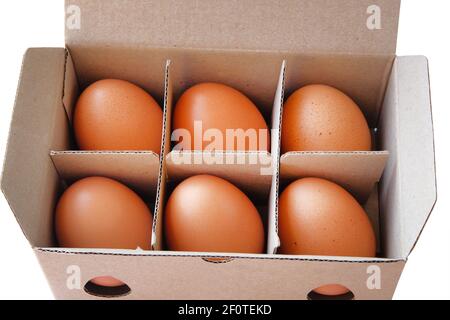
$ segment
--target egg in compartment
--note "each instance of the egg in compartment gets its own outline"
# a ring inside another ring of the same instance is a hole
[[[372,151],[372,141],[370,129],[363,113],[357,104],[348,96],[338,89],[324,85],[308,85],[294,92],[285,103],[283,111],[282,136],[282,153],[301,151]]]
[[[291,183],[282,193],[279,199],[279,234],[281,242],[279,253],[293,255],[328,256],[357,257],[376,257],[376,240],[374,231],[368,216],[364,210],[351,194],[337,184],[326,180],[315,178],[304,178]],[[315,290],[315,292],[323,295],[332,296],[342,295],[348,293],[348,289],[336,284],[324,286]]]
[[[191,150],[202,151],[210,147],[213,141],[215,151],[270,151],[270,131],[263,116],[256,106],[249,98],[239,91],[226,85],[217,83],[201,83],[190,88],[181,95],[174,109],[172,127],[176,137],[176,132],[187,131],[189,136],[183,135],[183,139],[178,139],[177,150]],[[221,137],[205,137],[208,131]]]
[[[209,175],[198,175],[186,179],[175,188],[169,198],[165,210],[164,232],[167,248],[173,251],[234,253],[263,253],[265,245],[265,237],[263,224],[259,212],[251,201],[244,193],[231,183],[221,178]]]
[[[55,222],[56,237],[60,247],[73,248],[86,248],[129,249],[134,250],[138,249],[151,250],[152,215],[147,205],[136,193],[126,186],[112,179],[101,177],[90,177],[78,181],[73,184],[63,193],[56,207]],[[114,287],[124,285],[121,281],[109,276],[101,276],[92,280],[93,283],[101,286]]]
[[[163,114],[162,109],[150,94],[134,84],[124,80],[107,79],[94,82],[82,92],[76,104],[73,117],[74,132],[77,144],[81,150],[96,151],[152,151],[159,154],[161,145]]]

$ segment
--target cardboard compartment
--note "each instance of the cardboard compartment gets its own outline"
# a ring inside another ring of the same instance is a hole
[[[274,213],[276,197],[272,190],[277,184],[278,161],[273,160],[279,158],[279,127],[282,90],[281,84],[284,78],[285,63],[275,64],[258,64],[256,73],[265,73],[275,76],[275,80],[256,77],[250,68],[246,71],[250,55],[238,56],[233,53],[226,59],[211,53],[203,53],[201,58],[188,56],[184,58],[182,65],[177,68],[175,63],[168,62],[166,72],[167,81],[164,126],[165,133],[163,142],[165,156],[163,177],[167,177],[167,181],[162,181],[158,202],[158,208],[155,227],[157,243],[154,243],[155,248],[162,248],[163,239],[162,228],[164,209],[164,203],[167,199],[169,191],[186,178],[200,174],[209,174],[223,178],[234,184],[250,197],[253,202],[260,210],[263,219],[266,223]],[[260,109],[268,124],[272,126],[271,145],[271,153],[265,152],[223,152],[171,151],[171,125],[174,96],[178,97],[193,84],[202,82],[216,82],[229,84],[238,89],[247,88],[259,103]],[[231,60],[237,64],[233,67],[229,66]],[[190,81],[182,80],[181,73]],[[203,66],[199,61],[207,63],[208,67]],[[272,83],[274,88],[266,90]],[[185,70],[190,72],[184,75]],[[220,63],[227,61],[225,65]]]
[[[64,132],[58,133],[66,136],[68,142],[65,146],[50,151],[50,156],[60,177],[68,184],[80,179],[91,176],[102,176],[115,179],[125,184],[134,186],[135,190],[144,197],[154,198],[156,194],[160,163],[160,156],[152,151],[83,151],[77,150],[72,128],[73,114],[76,103],[81,90],[97,80],[108,78],[112,78],[130,81],[134,83],[143,83],[147,80],[150,84],[145,87],[158,100],[161,107],[164,87],[164,75],[157,79],[136,71],[132,74],[125,72],[114,72],[111,67],[109,75],[100,75],[96,72],[96,68],[89,68],[92,82],[78,81],[77,73],[84,74],[82,69],[76,69],[70,54],[66,52],[65,59],[63,96],[62,101],[67,117]],[[116,68],[129,69],[129,65],[124,62],[121,66],[119,61],[115,63]],[[92,57],[94,63],[101,57]],[[160,69],[164,71],[164,64],[161,64]],[[158,67],[153,64],[154,69]]]
[[[378,148],[377,128],[379,115],[388,78],[392,65],[394,57],[388,55],[384,56],[374,55],[361,56],[355,55],[319,55],[315,56],[305,55],[298,57],[292,57],[288,61],[286,80],[285,99],[298,89],[309,84],[320,84],[329,85],[338,89],[349,95],[360,107],[373,131],[374,149]],[[389,155],[389,151],[376,151],[362,152],[289,152],[281,155],[281,176],[284,183],[289,183],[297,179],[307,177],[314,177],[323,178],[340,184],[349,191],[362,203],[367,200],[375,184],[380,180]]]
[[[267,203],[273,174],[273,163],[277,156],[277,135],[273,134],[274,130],[273,125],[277,125],[273,120],[273,116],[279,113],[280,101],[274,101],[277,89],[281,63],[276,63],[276,59],[269,64],[265,59],[255,60],[248,54],[225,53],[219,57],[216,53],[204,52],[185,56],[182,63],[172,63],[170,68],[172,91],[174,95],[174,104],[168,106],[167,130],[171,133],[171,114],[176,102],[182,93],[193,85],[204,82],[212,82],[223,83],[239,90],[253,101],[265,118],[268,126],[271,131],[271,152],[243,152],[221,151],[204,152],[192,151],[177,151],[172,149],[166,157],[167,172],[169,181],[178,183],[190,176],[201,174],[209,174],[219,176],[226,179],[240,188],[245,192]],[[166,147],[170,148],[175,141],[167,141]]]

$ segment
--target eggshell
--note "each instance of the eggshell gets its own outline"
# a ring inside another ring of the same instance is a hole
[[[111,179],[100,177],[91,177],[80,180],[69,187],[64,193],[57,204],[55,222],[56,234],[58,242],[61,247],[78,248],[141,249],[150,251],[152,227],[152,214],[142,199],[130,189],[124,185]]]
[[[346,294],[349,293],[349,289],[341,285],[336,284],[333,284],[329,285],[321,286],[313,291],[321,295],[328,296],[341,296]]]
[[[284,105],[282,131],[282,153],[294,151],[370,151],[372,147],[371,135],[369,127],[364,115],[356,103],[344,93],[332,87],[323,85],[309,85],[298,90],[291,95]]]
[[[92,283],[98,286],[105,287],[119,287],[125,285],[125,283],[113,277],[105,276],[100,276],[102,277],[97,277],[91,280]]]
[[[178,145],[178,149],[189,150],[204,150],[211,144],[211,140],[206,142],[201,132],[199,138],[194,137],[194,125],[195,121],[201,121],[203,134],[211,129],[215,129],[221,134],[222,138],[220,145],[216,150],[247,151],[270,151],[270,133],[264,118],[252,101],[239,91],[226,85],[215,83],[203,83],[194,86],[187,90],[180,98],[175,107],[173,117],[173,130],[182,129],[187,129],[191,137],[188,142],[184,140]],[[227,139],[227,129],[242,129],[246,131],[253,128],[254,139],[252,144],[243,134],[241,139],[242,143],[238,143],[237,139]],[[200,142],[196,146],[195,139]]]
[[[376,257],[376,238],[370,221],[364,210],[359,204],[346,190],[334,183],[322,179],[312,178],[306,178],[295,181],[284,190],[279,199],[279,234],[281,242],[280,253],[285,254],[323,256],[370,257]],[[316,290],[317,293],[328,295],[339,295],[347,293],[347,289],[339,285],[326,285]]]
[[[127,81],[111,79],[97,81],[89,86],[80,96],[77,102],[74,113],[74,131],[78,147],[83,150],[135,151],[133,150],[150,151],[160,154],[163,112],[157,102],[145,91],[139,87]]]
[[[244,253],[263,253],[265,241],[263,224],[258,211],[248,197],[234,185],[221,178],[207,175],[199,175],[187,179],[176,187],[168,200],[165,211],[165,236],[168,249],[174,251],[209,252]]]

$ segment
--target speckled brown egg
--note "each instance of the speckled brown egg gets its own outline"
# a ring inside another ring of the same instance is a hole
[[[80,150],[119,151],[152,151],[159,154],[161,146],[163,111],[154,98],[141,88],[127,81],[112,79],[104,79],[91,84],[80,96],[75,107],[73,120],[76,141]]]
[[[239,91],[227,85],[216,83],[202,83],[192,87],[183,93],[175,106],[173,114],[173,127],[177,150],[198,150],[213,149],[217,151],[270,151],[270,133],[264,117],[256,106],[249,98]],[[178,138],[177,133],[182,130],[189,133],[189,137]]]
[[[308,85],[294,92],[285,103],[283,113],[282,136],[282,153],[298,151],[370,151],[372,147],[371,134],[368,124],[359,106],[347,95],[335,88],[324,85]]]
[[[90,177],[78,181],[72,185],[64,192],[59,201],[56,208],[55,225],[56,235],[59,246],[70,248],[83,248],[134,249],[150,250],[151,246],[152,222],[152,215],[148,207],[138,195],[126,186],[114,180],[101,177]],[[106,286],[121,286],[121,282],[107,275],[91,280],[96,284]]]
[[[315,178],[304,178],[296,181],[289,185],[280,196],[279,203],[279,234],[281,242],[280,253],[298,255],[359,257],[376,257],[376,240],[373,228],[367,215],[359,203],[344,189],[338,185],[326,180]],[[348,292],[342,286],[336,285],[320,287],[317,292],[326,295],[338,295]]]
[[[228,181],[218,177],[207,175],[199,175],[187,179],[176,187],[168,200],[165,211],[165,236],[168,249],[174,251],[209,252],[238,253],[262,253],[265,246],[265,240],[263,224],[258,211],[249,198],[240,190]]]

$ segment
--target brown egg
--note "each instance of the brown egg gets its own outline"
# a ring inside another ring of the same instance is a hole
[[[174,251],[209,252],[240,253],[262,253],[264,249],[265,238],[263,225],[259,213],[253,204],[245,194],[232,184],[223,179],[207,175],[199,175],[187,179],[177,186],[168,200],[165,211],[165,236],[168,249]]]
[[[123,184],[107,178],[99,177],[91,177],[80,180],[69,187],[64,193],[57,204],[55,220],[56,237],[60,246],[70,248],[98,248],[121,249],[137,249],[150,250],[151,244],[152,222],[152,214],[142,199],[135,193]],[[108,276],[95,279],[91,282],[105,286],[119,286],[123,284],[118,280]]]
[[[173,119],[173,130],[184,129],[188,131],[190,135],[190,139],[178,139],[179,144],[176,147],[177,150],[203,150],[207,149],[239,151],[270,151],[270,135],[269,130],[264,118],[258,109],[249,98],[237,90],[225,85],[216,83],[203,83],[192,87],[185,92],[180,98],[174,110]],[[209,137],[205,139],[204,134],[212,129],[221,135],[220,141]],[[201,122],[201,126],[200,135],[194,136],[195,122]],[[227,129],[241,129],[241,131],[235,131],[236,135],[229,135],[227,139]],[[215,148],[211,146],[211,140],[219,146]]]
[[[344,286],[337,284],[333,284],[329,285],[325,285],[318,288],[313,291],[317,293],[324,296],[342,296],[348,293],[349,293],[349,289]]]
[[[370,128],[362,112],[353,100],[342,92],[332,87],[323,85],[309,85],[298,90],[291,95],[284,105],[282,131],[282,153],[297,151],[370,151],[372,147]]]
[[[110,79],[94,82],[81,94],[76,105],[74,113],[74,130],[78,147],[82,150],[135,151],[133,150],[151,151],[160,154],[163,114],[159,105],[149,94],[139,87],[127,81]]]
[[[370,220],[362,207],[346,190],[336,184],[323,179],[311,178],[304,178],[296,181],[287,187],[281,195],[279,201],[279,234],[281,242],[280,254],[358,257],[376,257],[376,238]],[[316,292],[327,295],[340,295],[349,291],[338,284],[319,288]]]
[[[93,279],[91,281],[89,281],[98,286],[105,287],[119,287],[124,285],[125,283],[113,277],[107,276],[101,276]]]

